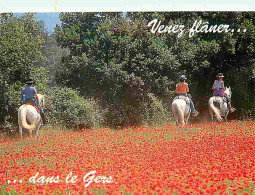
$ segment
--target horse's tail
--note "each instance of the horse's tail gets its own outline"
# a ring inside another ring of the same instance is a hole
[[[218,110],[214,105],[213,102],[213,98],[210,98],[209,101],[209,107],[213,112],[214,113],[215,113],[217,120],[220,121],[222,120],[222,118]]]
[[[18,113],[18,117],[19,123],[22,127],[26,129],[31,130],[35,128],[35,125],[29,125],[27,122],[26,117],[27,113],[27,109],[23,108],[21,108]]]
[[[178,120],[178,121],[181,125],[182,126],[186,125],[185,124],[184,119],[184,114],[179,104],[177,103],[179,102],[174,101],[172,104],[172,111],[176,120]]]

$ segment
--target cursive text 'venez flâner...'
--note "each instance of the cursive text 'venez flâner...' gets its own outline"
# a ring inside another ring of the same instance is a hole
[[[150,30],[152,34],[161,33],[168,33],[177,34],[177,37],[180,37],[186,32],[190,33],[188,34],[189,38],[193,37],[195,34],[204,33],[219,33],[238,32],[238,33],[242,31],[240,29],[234,30],[236,29],[230,29],[230,26],[227,24],[218,24],[210,25],[209,22],[204,22],[201,20],[195,20],[191,27],[187,29],[186,29],[185,25],[181,24],[170,25],[166,25],[162,24],[161,20],[155,19],[151,21],[150,21],[147,26],[152,28]],[[246,29],[244,29],[243,32],[246,32]]]
[[[161,20],[158,21],[158,19],[155,19],[151,21],[148,24],[149,28],[151,25],[151,32],[155,34],[156,33],[170,33],[177,34],[175,33],[179,34],[176,36],[181,37],[183,33],[185,30],[185,26],[183,25],[163,25],[161,24]]]

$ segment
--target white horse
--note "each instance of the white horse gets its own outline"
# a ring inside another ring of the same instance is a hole
[[[188,124],[188,120],[190,116],[190,106],[186,101],[188,97],[183,96],[179,96],[183,98],[181,99],[174,99],[174,100],[172,104],[172,112],[176,121],[176,124],[178,127],[179,123],[181,127],[185,126],[185,124]],[[188,100],[189,102],[189,99]]]
[[[32,136],[32,132],[36,130],[36,134],[35,137],[38,138],[39,136],[39,129],[42,123],[42,119],[41,118],[40,113],[38,113],[35,107],[31,105],[27,105],[25,104],[21,106],[20,106],[18,110],[18,116],[19,132],[22,139],[22,132],[23,128],[27,129],[29,131],[30,135],[31,138]],[[38,94],[37,94],[39,106],[42,107],[44,106],[44,95]]]
[[[209,110],[212,122],[214,122],[214,117],[215,115],[218,122],[222,121],[224,119],[227,123],[227,117],[229,113],[229,109],[226,101],[223,100],[223,97],[219,96],[214,96],[210,98],[208,104],[209,102]],[[231,98],[231,93],[232,95],[231,89],[230,87],[226,87],[226,90],[224,92],[229,98],[230,100]]]

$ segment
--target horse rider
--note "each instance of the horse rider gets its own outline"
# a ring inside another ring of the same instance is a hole
[[[46,123],[45,114],[43,108],[41,107],[40,106],[38,102],[39,102],[38,100],[37,91],[35,87],[32,87],[33,83],[34,85],[34,81],[31,77],[26,83],[26,87],[22,90],[21,95],[23,103],[28,102],[30,102],[37,107],[40,108],[40,113],[44,126]]]
[[[219,96],[224,97],[226,98],[228,107],[229,107],[230,113],[234,112],[236,109],[231,106],[230,98],[224,93],[225,89],[223,78],[224,78],[223,73],[218,73],[218,76],[217,74],[216,79],[213,84],[212,89],[214,91],[213,95],[215,96]]]
[[[199,112],[195,110],[194,104],[192,100],[190,95],[186,93],[190,92],[189,91],[189,88],[187,82],[186,84],[187,77],[184,75],[182,75],[180,79],[180,82],[176,85],[176,89],[175,92],[179,95],[181,95],[189,98],[190,102],[191,114],[192,112],[193,116],[197,116],[199,113]]]

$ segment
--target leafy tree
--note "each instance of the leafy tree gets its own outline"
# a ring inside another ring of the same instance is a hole
[[[1,87],[0,92],[0,124],[2,124],[8,120],[12,121],[12,117],[17,116],[16,109],[20,102],[20,92],[22,88],[24,82],[31,76],[33,69],[34,64],[38,61],[43,60],[42,51],[42,45],[44,41],[43,37],[41,33],[41,25],[35,21],[34,14],[29,13],[19,18],[15,17],[11,14],[0,14],[0,50],[1,54],[0,59],[0,83]]]
[[[139,124],[143,120],[142,111],[144,103],[150,102],[149,94],[153,93],[160,98],[169,99],[169,94],[165,87],[173,91],[180,75],[184,73],[188,76],[192,94],[201,110],[206,109],[208,100],[212,94],[211,87],[217,73],[222,71],[226,76],[225,83],[233,87],[233,102],[237,107],[247,109],[254,103],[254,17],[254,13],[249,12],[141,12],[130,12],[123,17],[121,13],[61,13],[62,25],[55,29],[56,40],[61,47],[69,49],[70,54],[63,57],[59,67],[56,71],[56,80],[59,84],[78,89],[83,96],[100,98],[105,108],[110,111],[109,119],[115,124],[127,125],[132,124]],[[195,20],[207,21],[211,24],[230,24],[231,28],[242,29],[246,28],[248,32],[236,33],[217,33],[198,34],[190,39],[186,33],[181,37],[171,34],[152,34],[147,25],[154,18],[162,19],[162,24],[184,24],[191,27]],[[240,100],[243,96],[245,101]]]
[[[70,50],[70,55],[62,59],[62,67],[57,74],[57,81],[69,87],[78,88],[84,95],[89,96],[100,97],[106,107],[112,111],[118,110],[123,113],[110,117],[116,119],[116,124],[137,124],[141,122],[138,118],[132,117],[140,107],[142,102],[148,97],[148,92],[160,94],[165,90],[165,85],[168,81],[169,77],[175,77],[174,73],[179,64],[169,48],[164,42],[163,38],[154,36],[146,28],[146,23],[142,21],[135,23],[129,21],[121,17],[120,13],[74,13],[61,14],[62,28],[58,27],[55,32],[58,43],[63,47],[68,47]],[[120,116],[123,116],[122,120]]]

